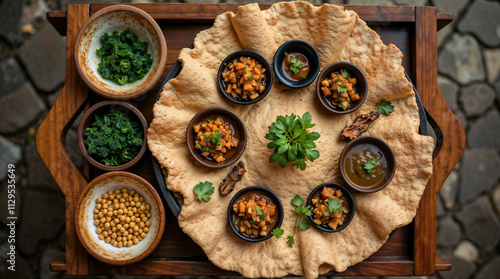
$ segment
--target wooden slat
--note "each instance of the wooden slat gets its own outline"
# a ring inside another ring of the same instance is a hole
[[[438,129],[438,140],[435,144],[437,153],[433,161],[433,174],[426,187],[414,220],[414,275],[421,276],[434,274],[436,266],[435,258],[436,248],[436,215],[437,195],[441,186],[462,155],[465,147],[465,134],[462,126],[455,116],[448,107],[437,85],[437,36],[436,7],[416,7],[416,20],[413,56],[414,81],[423,104],[430,116],[430,122],[436,124],[434,128]]]
[[[55,103],[37,131],[36,138],[36,146],[38,153],[49,170],[65,196],[66,204],[66,259],[68,275],[88,275],[88,262],[87,253],[81,244],[77,236],[75,226],[75,211],[80,194],[87,184],[86,180],[71,161],[65,152],[64,143],[64,138],[71,122],[85,103],[87,96],[87,88],[77,73],[72,49],[78,32],[83,24],[89,18],[89,5],[68,5],[68,16],[72,19],[68,24],[67,36],[66,75],[66,83]]]
[[[451,23],[453,20],[453,14],[451,13],[438,13],[437,16],[437,31],[441,30],[443,28],[447,25]]]
[[[438,255],[436,255],[435,260],[435,270],[438,271],[447,271],[451,270],[451,264]]]
[[[116,267],[105,265],[99,262],[95,261],[90,262],[90,275],[105,275],[122,276],[131,275],[140,276],[155,275],[159,274],[168,275],[201,276],[238,276],[238,273],[225,271],[215,266],[210,262],[190,261],[146,260],[132,265],[121,267]],[[386,259],[375,259],[367,260],[341,273],[334,273],[333,276],[360,276],[377,274],[383,276],[411,276],[413,271],[413,262],[407,258],[393,258],[389,261]]]

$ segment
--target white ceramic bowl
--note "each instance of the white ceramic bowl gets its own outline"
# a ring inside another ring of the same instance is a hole
[[[165,67],[167,58],[167,47],[165,39],[161,30],[158,25],[150,15],[138,8],[125,5],[115,5],[100,10],[90,17],[83,25],[76,39],[74,51],[76,66],[81,77],[92,90],[105,98],[122,100],[135,98],[146,93],[156,85]],[[100,38],[106,33],[111,34],[115,31],[122,32],[128,29],[138,36],[139,40],[148,42],[148,52],[153,56],[153,63],[150,70],[143,78],[132,83],[128,83],[123,86],[113,81],[105,79],[97,71],[98,65],[101,60],[101,56],[96,54],[96,50],[102,47]]]
[[[106,173],[98,177],[91,181],[83,192],[78,204],[76,211],[76,226],[78,237],[87,251],[98,260],[111,265],[125,265],[137,262],[143,259],[155,249],[163,235],[165,224],[165,214],[163,205],[159,196],[155,189],[144,179],[134,174],[120,171]],[[96,206],[96,199],[100,197],[110,190],[121,189],[123,188],[132,189],[139,193],[151,207],[150,229],[145,238],[140,241],[137,245],[133,245],[129,247],[115,247],[111,244],[99,239],[96,231],[97,227],[94,223],[94,210]]]

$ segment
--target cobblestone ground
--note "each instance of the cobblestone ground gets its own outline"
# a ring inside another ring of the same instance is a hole
[[[441,272],[434,277],[443,278],[498,278],[500,271],[500,221],[500,170],[500,3],[496,1],[474,0],[376,0],[333,0],[337,4],[420,5],[435,5],[439,12],[453,12],[456,20],[438,33],[439,53],[439,86],[449,106],[462,122],[467,134],[467,148],[460,162],[442,187],[438,201],[438,219],[437,238],[438,252],[453,264],[452,272]],[[50,10],[65,9],[68,4],[85,2],[76,0],[0,0],[0,220],[0,221],[7,225],[7,174],[8,164],[15,164],[17,192],[16,215],[20,217],[16,228],[17,246],[17,272],[13,273],[6,270],[6,258],[8,229],[2,225],[0,231],[0,278],[63,278],[67,275],[50,272],[48,266],[53,257],[63,256],[65,248],[64,211],[64,197],[36,153],[33,135],[57,97],[65,81],[65,40],[45,21],[45,13]],[[81,166],[84,162],[76,146],[76,127],[69,129],[66,145],[68,151],[77,165]],[[184,0],[183,2],[241,2],[236,0]],[[148,3],[154,0],[130,0],[124,2]],[[125,1],[93,0],[86,3]],[[314,5],[329,1],[314,0]],[[268,3],[273,1],[256,1]]]

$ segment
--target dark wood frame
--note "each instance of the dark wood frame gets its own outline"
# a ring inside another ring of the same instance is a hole
[[[451,265],[436,254],[436,206],[439,189],[462,155],[465,148],[465,135],[462,125],[448,107],[437,85],[437,31],[452,21],[453,14],[438,14],[434,7],[376,6],[365,6],[345,5],[346,9],[353,9],[381,35],[387,29],[396,28],[395,34],[388,36],[406,55],[403,64],[412,78],[428,115],[429,121],[436,132],[437,139],[433,162],[434,173],[428,183],[415,218],[410,225],[397,229],[382,248],[369,258],[342,273],[334,274],[341,276],[366,275],[393,275],[397,276],[432,275],[435,271],[451,269]],[[76,235],[74,218],[76,202],[89,180],[101,172],[86,165],[84,173],[80,172],[70,160],[64,148],[64,139],[68,128],[81,111],[100,98],[94,94],[89,94],[89,90],[77,74],[73,52],[75,39],[82,25],[91,15],[110,4],[68,5],[68,11],[52,11],[47,14],[48,19],[61,35],[67,35],[67,73],[66,84],[48,115],[38,130],[36,137],[36,147],[41,157],[64,194],[66,199],[66,261],[51,262],[51,271],[65,271],[69,275],[235,275],[238,274],[219,269],[207,260],[200,248],[180,230],[173,215],[167,213],[167,225],[163,239],[157,249],[144,261],[124,267],[108,266],[89,257]],[[217,15],[226,11],[236,12],[239,4],[134,4],[149,13],[160,25],[166,35],[169,52],[164,77],[177,58],[181,48],[189,46],[198,30],[210,27]],[[151,107],[161,86],[160,82],[145,98],[133,101],[147,119],[151,119]],[[157,188],[148,152],[143,160],[130,171],[141,174]],[[261,9],[267,9],[270,5],[261,5]],[[401,33],[404,39],[398,44]]]

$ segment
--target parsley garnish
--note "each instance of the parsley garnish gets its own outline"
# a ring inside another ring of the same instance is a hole
[[[338,80],[340,79],[335,79],[333,82],[334,84],[340,81]]]
[[[254,79],[254,75],[253,75],[249,77],[251,78],[249,79]]]
[[[303,199],[300,195],[296,195],[291,201],[292,205],[294,205],[294,211],[297,215],[298,213],[295,223],[293,235],[291,235],[287,236],[287,243],[291,248],[295,242],[294,238],[296,231],[297,227],[301,227],[299,228],[304,231],[308,229],[309,229],[309,225],[306,219],[302,219],[303,215],[310,216],[312,215],[312,211],[310,210],[310,206],[305,206],[305,203]]]
[[[238,219],[233,222],[235,223],[233,224],[238,225],[239,221],[239,219]]]
[[[341,93],[346,93],[347,91],[347,86],[345,85],[341,85],[337,86],[337,91]]]
[[[307,77],[305,75],[301,74],[300,76],[305,79]]]
[[[389,115],[394,111],[394,107],[391,103],[390,101],[381,100],[376,108],[377,109],[379,114],[383,114],[388,116]]]
[[[243,73],[246,74],[247,74],[247,71],[245,69]]]
[[[346,78],[349,74],[347,70],[348,69],[341,69],[341,73],[344,78]]]
[[[282,234],[283,236],[284,231],[283,229],[276,227],[278,228],[274,228],[271,233],[272,234],[278,239],[281,238]]]
[[[195,186],[193,190],[197,195],[196,200],[197,198],[200,202],[201,201],[203,200],[207,202],[211,200],[211,199],[210,195],[214,193],[214,189],[216,189],[211,185],[214,185],[210,182],[206,181],[205,182],[201,182]]]
[[[261,221],[266,220],[266,217],[265,212],[264,214],[261,208],[262,207],[257,206],[256,207],[256,211],[258,216],[259,214],[260,218]]]
[[[345,103],[341,103],[337,106],[344,109],[345,111],[346,108],[344,104]]]
[[[267,146],[269,149],[273,149],[274,153],[270,157],[268,162],[273,163],[278,162],[279,166],[283,168],[287,167],[287,162],[294,162],[292,166],[305,170],[306,166],[306,159],[312,162],[320,156],[319,152],[315,149],[317,145],[313,142],[320,137],[320,134],[316,132],[310,132],[304,131],[315,126],[315,124],[311,123],[312,119],[310,113],[306,112],[301,118],[299,115],[297,120],[295,115],[278,116],[275,122],[270,126],[268,128],[269,133],[264,137],[271,141]]]
[[[295,57],[290,60],[291,64],[290,66],[290,70],[296,74],[297,74],[302,67],[303,67],[302,63],[301,63],[299,58]]]
[[[284,55],[287,56],[289,54],[286,52],[284,52]]]
[[[334,212],[336,212],[337,213],[342,211],[342,205],[343,204],[339,203],[339,199],[336,196],[334,200],[331,196],[328,200],[328,211],[330,214]]]
[[[214,121],[212,119],[208,119],[208,118],[205,120],[209,122]]]
[[[376,166],[380,163],[379,162],[380,157],[374,158],[376,159],[371,160],[364,164],[363,169],[364,169],[368,172],[367,173],[371,174]]]

